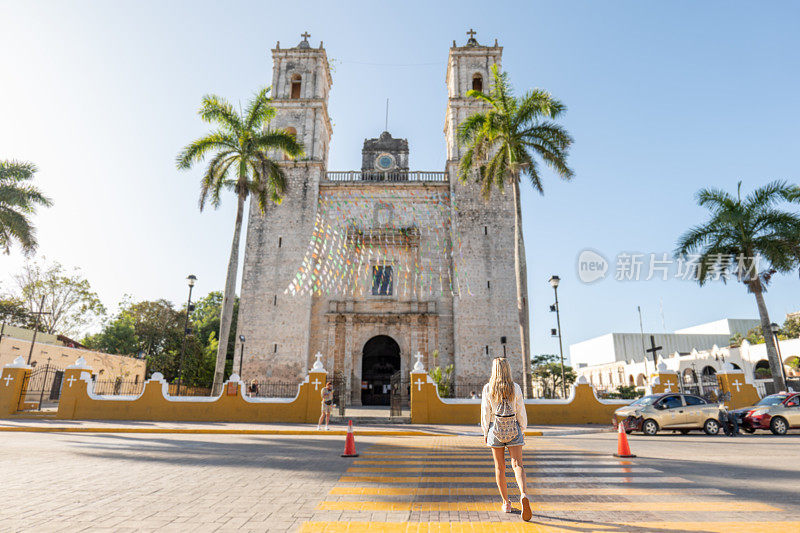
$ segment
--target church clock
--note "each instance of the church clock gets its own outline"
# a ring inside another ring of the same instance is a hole
[[[376,160],[375,165],[377,169],[386,171],[391,170],[395,167],[395,159],[391,154],[383,153],[378,156]]]

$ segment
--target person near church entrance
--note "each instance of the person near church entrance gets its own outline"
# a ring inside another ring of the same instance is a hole
[[[329,430],[329,421],[333,405],[333,397],[332,382],[328,381],[323,389],[322,389],[320,394],[322,403],[321,408],[321,415],[318,422],[317,430],[320,430],[323,420],[325,421],[325,430]]]
[[[526,476],[522,459],[522,448],[524,444],[524,432],[527,426],[527,418],[523,396],[520,386],[514,383],[508,361],[504,358],[494,358],[490,380],[483,388],[481,407],[481,425],[486,445],[491,448],[494,461],[496,482],[503,501],[502,509],[506,514],[514,511],[508,496],[507,480],[505,474],[505,449],[508,448],[512,467],[520,493],[520,503],[522,510],[522,520],[530,521],[532,513],[526,487]]]

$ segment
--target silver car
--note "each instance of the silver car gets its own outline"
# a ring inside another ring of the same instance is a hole
[[[614,425],[625,422],[627,434],[639,429],[646,435],[656,435],[660,429],[679,430],[683,435],[692,430],[702,430],[709,435],[716,435],[720,430],[719,413],[720,408],[718,404],[713,404],[698,396],[673,393],[664,393],[645,396],[628,405],[616,410],[613,421]]]

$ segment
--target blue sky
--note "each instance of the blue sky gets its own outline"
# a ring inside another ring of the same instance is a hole
[[[547,310],[553,295],[546,279],[554,272],[562,277],[560,295],[565,346],[610,331],[638,331],[637,304],[643,308],[645,329],[664,331],[725,317],[757,317],[755,302],[740,285],[718,283],[702,288],[683,280],[624,282],[608,279],[588,286],[577,281],[576,258],[587,247],[613,260],[620,252],[670,253],[679,234],[706,216],[693,202],[694,191],[707,185],[733,190],[740,179],[748,190],[776,178],[797,182],[800,111],[800,7],[791,2],[500,2],[441,2],[58,2],[0,1],[0,157],[33,161],[41,168],[36,181],[56,202],[37,216],[41,255],[81,268],[109,308],[123,297],[185,299],[185,275],[197,274],[199,293],[222,288],[236,204],[229,199],[218,211],[197,212],[199,170],[178,172],[173,159],[182,146],[206,131],[196,114],[201,95],[212,92],[240,102],[271,80],[271,47],[296,45],[303,30],[311,33],[314,46],[322,39],[335,68],[329,109],[335,126],[329,167],[333,170],[359,168],[361,142],[383,130],[385,98],[390,98],[390,131],[409,140],[412,168],[439,171],[444,165],[445,64],[453,38],[462,44],[471,26],[480,42],[504,45],[504,65],[518,91],[542,86],[570,108],[564,122],[576,140],[570,160],[577,177],[566,184],[547,173],[544,198],[529,192],[523,196],[534,353],[557,352],[557,342],[548,335],[556,320]],[[766,300],[775,321],[800,308],[797,274],[776,278]],[[23,261],[18,251],[0,258],[2,286]]]

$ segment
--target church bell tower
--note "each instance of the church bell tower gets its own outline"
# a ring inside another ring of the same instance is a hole
[[[467,278],[470,291],[453,300],[455,371],[458,380],[483,380],[490,372],[492,358],[506,354],[516,381],[522,383],[521,345],[516,304],[516,281],[514,265],[514,204],[510,188],[503,192],[495,189],[487,201],[482,195],[479,185],[473,182],[461,183],[457,180],[459,164],[465,150],[457,138],[459,125],[471,115],[487,109],[487,104],[466,94],[471,90],[489,91],[492,85],[491,70],[493,65],[501,66],[502,48],[495,42],[492,46],[480,44],[471,29],[466,44],[460,46],[454,41],[449,53],[446,76],[448,99],[444,129],[447,151],[447,169],[453,206],[453,238],[461,241],[461,256],[457,262],[459,275]]]
[[[311,36],[304,32],[301,43],[292,48],[281,48],[279,42],[272,51],[273,64],[271,102],[276,114],[269,127],[276,129],[284,129],[295,135],[304,147],[304,155],[296,160],[284,160],[281,154],[274,154],[286,175],[287,189],[280,205],[269,205],[265,213],[261,213],[257,202],[251,198],[243,272],[242,290],[238,318],[238,335],[245,338],[246,352],[243,362],[240,350],[235,351],[234,368],[237,372],[241,363],[242,378],[248,381],[252,378],[286,380],[302,379],[310,365],[309,322],[311,311],[311,295],[286,294],[285,290],[303,261],[309,238],[314,229],[320,181],[325,178],[332,127],[328,112],[328,101],[332,80],[326,51],[321,44],[313,49],[307,39]]]

